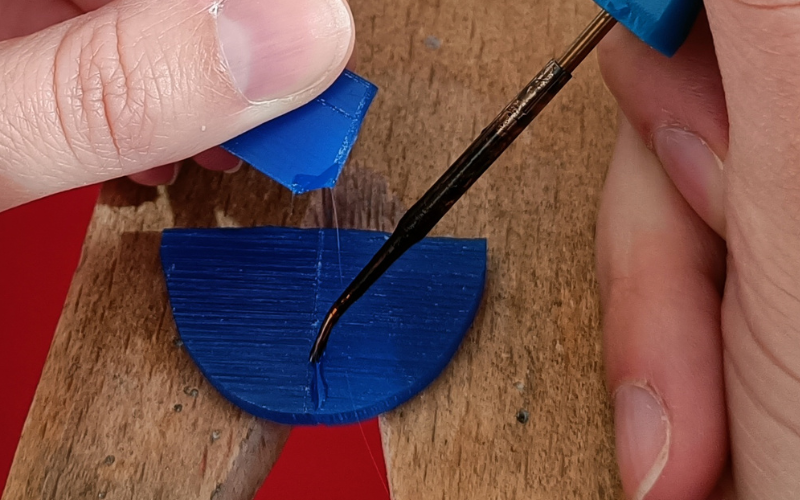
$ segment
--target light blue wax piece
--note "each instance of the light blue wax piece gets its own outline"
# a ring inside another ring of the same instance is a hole
[[[665,55],[670,56],[674,55],[686,39],[702,7],[702,1],[698,0],[595,0],[596,3],[643,41]]]
[[[338,80],[319,97],[302,107],[277,118],[223,144],[223,148],[297,194],[335,185],[355,142],[368,109],[377,92],[377,86],[346,70]]]

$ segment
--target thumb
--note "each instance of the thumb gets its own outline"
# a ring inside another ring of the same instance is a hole
[[[97,10],[35,34],[0,43],[0,187],[0,210],[60,191],[134,173],[190,157],[313,100],[339,76],[352,52],[354,33],[352,17],[344,0],[174,0],[117,0]]]

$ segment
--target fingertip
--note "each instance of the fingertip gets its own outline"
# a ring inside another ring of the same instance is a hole
[[[179,175],[181,166],[181,161],[173,164],[158,167],[131,175],[129,177],[132,181],[142,185],[149,186],[172,185],[177,179]]]
[[[706,15],[702,13],[685,43],[673,57],[669,58],[661,54],[644,43],[624,27],[617,25],[598,46],[598,58],[602,75],[607,86],[618,102],[623,112],[648,146],[651,147],[653,131],[663,127],[676,127],[693,131],[703,138],[720,157],[726,157],[728,142],[728,120],[726,102],[712,38]]]
[[[645,44],[623,26],[616,26],[600,45],[598,55],[603,76],[609,88],[616,98],[624,115],[648,147],[656,152],[669,177],[694,210],[721,236],[725,236],[723,163],[728,147],[728,123],[726,103],[710,30],[704,13],[685,43],[674,57],[668,58]]]
[[[285,0],[268,2],[250,1],[228,2],[217,14],[218,30],[222,52],[233,80],[241,92],[252,102],[266,102],[326,88],[344,68],[352,52],[355,34],[353,18],[348,3],[342,0]]]
[[[664,169],[684,198],[699,216],[719,235],[724,238],[726,234],[726,225],[724,195],[724,165],[722,161],[700,137],[686,130],[671,128],[663,128],[655,131],[653,137],[653,147]]]
[[[353,51],[347,64],[346,69],[352,72],[356,72],[358,67],[358,46],[354,44]]]
[[[633,498],[638,499],[644,498],[652,488],[661,475],[668,459],[671,440],[670,422],[660,397],[645,383],[627,382],[614,390],[615,427],[617,455],[626,491],[634,491]]]
[[[604,349],[609,389],[615,394],[615,424],[621,477],[628,498],[675,498],[705,500],[721,473],[727,454],[727,433],[722,374],[719,275],[724,272],[724,244],[694,213],[666,175],[654,155],[624,118],[620,126],[620,136],[605,187],[598,225],[597,245],[598,273],[602,298]]]
[[[237,164],[233,168],[226,170],[223,171],[224,174],[232,174],[236,173],[241,170],[242,166],[243,168],[244,162],[240,159]]]
[[[195,155],[193,158],[196,163],[207,170],[233,173],[239,170],[243,164],[242,160],[233,155],[220,147],[215,147]]]

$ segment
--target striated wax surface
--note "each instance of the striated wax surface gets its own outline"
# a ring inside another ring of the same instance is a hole
[[[364,420],[399,406],[430,384],[446,367],[470,327],[480,304],[486,277],[486,241],[428,237],[405,254],[340,320],[319,365],[308,363],[308,355],[322,319],[340,293],[388,238],[387,234],[373,231],[263,227],[242,229],[177,229],[164,231],[161,254],[174,318],[186,349],[212,384],[230,401],[254,415],[287,425],[342,424]]]

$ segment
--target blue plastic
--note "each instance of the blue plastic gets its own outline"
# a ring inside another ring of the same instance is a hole
[[[702,0],[595,0],[596,3],[643,41],[665,55],[670,56],[674,55],[686,39],[702,8]]]
[[[334,186],[352,149],[368,109],[377,92],[377,87],[351,72],[345,71],[337,81],[319,97],[302,107],[275,119],[225,143],[222,147],[297,194],[313,190]]]
[[[345,424],[368,419],[402,404],[429,385],[450,361],[472,323],[481,302],[486,272],[487,241],[428,237],[404,254],[343,317],[334,331],[319,366],[310,364],[307,359],[321,320],[330,305],[380,247],[389,235],[372,231],[262,227],[242,229],[166,230],[163,235],[161,255],[175,321],[186,349],[213,386],[230,401],[255,416],[290,425]]]

